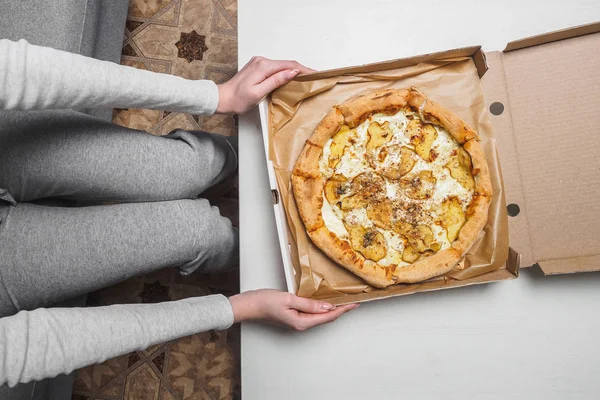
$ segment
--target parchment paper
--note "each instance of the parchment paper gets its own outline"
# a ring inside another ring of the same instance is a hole
[[[476,68],[471,58],[465,57],[423,63],[413,66],[372,73],[356,74],[303,82],[293,81],[274,92],[269,100],[269,158],[273,161],[280,194],[290,228],[289,239],[292,248],[292,258],[298,283],[298,295],[310,298],[326,299],[338,304],[355,301],[365,301],[422,291],[473,284],[482,281],[481,276],[503,268],[508,257],[508,225],[502,179],[497,152]],[[385,289],[376,289],[331,260],[312,243],[306,232],[297,209],[291,188],[291,174],[296,161],[310,135],[332,106],[343,103],[350,98],[382,88],[408,88],[413,86],[459,116],[478,132],[488,161],[494,191],[487,223],[479,238],[463,260],[448,274],[423,283],[395,285]]]

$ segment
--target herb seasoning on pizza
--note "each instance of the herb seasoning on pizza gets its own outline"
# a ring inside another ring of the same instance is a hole
[[[292,177],[293,190],[300,215],[313,242],[333,260],[374,286],[383,287],[399,283],[414,283],[447,273],[454,267],[470,248],[485,225],[492,192],[488,168],[477,134],[459,118],[413,88],[409,90],[383,90],[355,98],[333,108],[319,124],[309,139],[295,166]]]

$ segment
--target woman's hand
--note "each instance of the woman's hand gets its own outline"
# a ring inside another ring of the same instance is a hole
[[[219,103],[216,112],[222,114],[229,114],[244,113],[252,108],[269,93],[275,89],[290,81],[300,73],[309,73],[315,71],[300,64],[295,61],[282,61],[272,60],[262,57],[253,57],[233,78],[222,84],[218,85],[219,95]]]
[[[358,307],[360,304],[353,304],[336,307],[326,302],[302,298],[286,292],[268,289],[254,290],[229,297],[233,309],[235,322],[254,320],[259,320],[289,327],[298,331],[303,331],[312,327],[334,321],[343,314]]]

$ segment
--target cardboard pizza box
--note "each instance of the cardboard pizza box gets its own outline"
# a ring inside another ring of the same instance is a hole
[[[509,235],[511,247],[521,255],[521,268],[538,264],[546,275],[595,271],[600,271],[600,200],[600,158],[598,153],[600,142],[600,23],[594,23],[510,42],[503,51],[486,53],[488,70],[482,79],[483,90],[500,153],[509,217]]]
[[[450,282],[443,289],[516,278],[520,268],[538,264],[546,274],[570,273],[600,270],[600,236],[596,234],[596,226],[600,226],[600,201],[595,200],[600,193],[600,159],[595,154],[600,143],[600,22],[510,42],[502,52],[484,53],[480,45],[366,65],[323,71],[296,79],[320,79],[346,74],[381,71],[418,64],[422,62],[466,56],[471,57],[479,75],[500,155],[509,219],[510,252],[505,268],[464,281]],[[272,162],[269,158],[268,103],[265,99],[259,106],[273,204],[288,291],[297,293],[298,283],[292,260],[293,251],[288,240],[289,230]],[[405,294],[440,289],[421,284]],[[354,295],[352,301],[361,301],[360,295]]]

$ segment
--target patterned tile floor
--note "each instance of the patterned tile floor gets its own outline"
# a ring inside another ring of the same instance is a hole
[[[87,367],[76,372],[73,400],[107,399],[114,400],[126,399],[147,400],[235,399],[240,397],[239,346],[239,327],[234,327],[226,331],[201,333],[112,359],[101,364]],[[191,79],[211,79],[218,83],[229,79],[237,70],[237,0],[131,0],[123,45],[122,64],[153,71],[172,74]],[[95,306],[119,303],[151,303],[219,293],[230,295],[239,291],[238,272],[210,276],[195,274],[183,278],[173,267],[149,275],[133,279],[88,295],[88,306]],[[208,131],[227,135],[237,135],[237,119],[229,116],[200,117],[192,115],[149,110],[116,109],[113,116],[114,123],[160,135],[177,128]],[[221,198],[211,199],[237,226],[237,191],[234,189]]]

